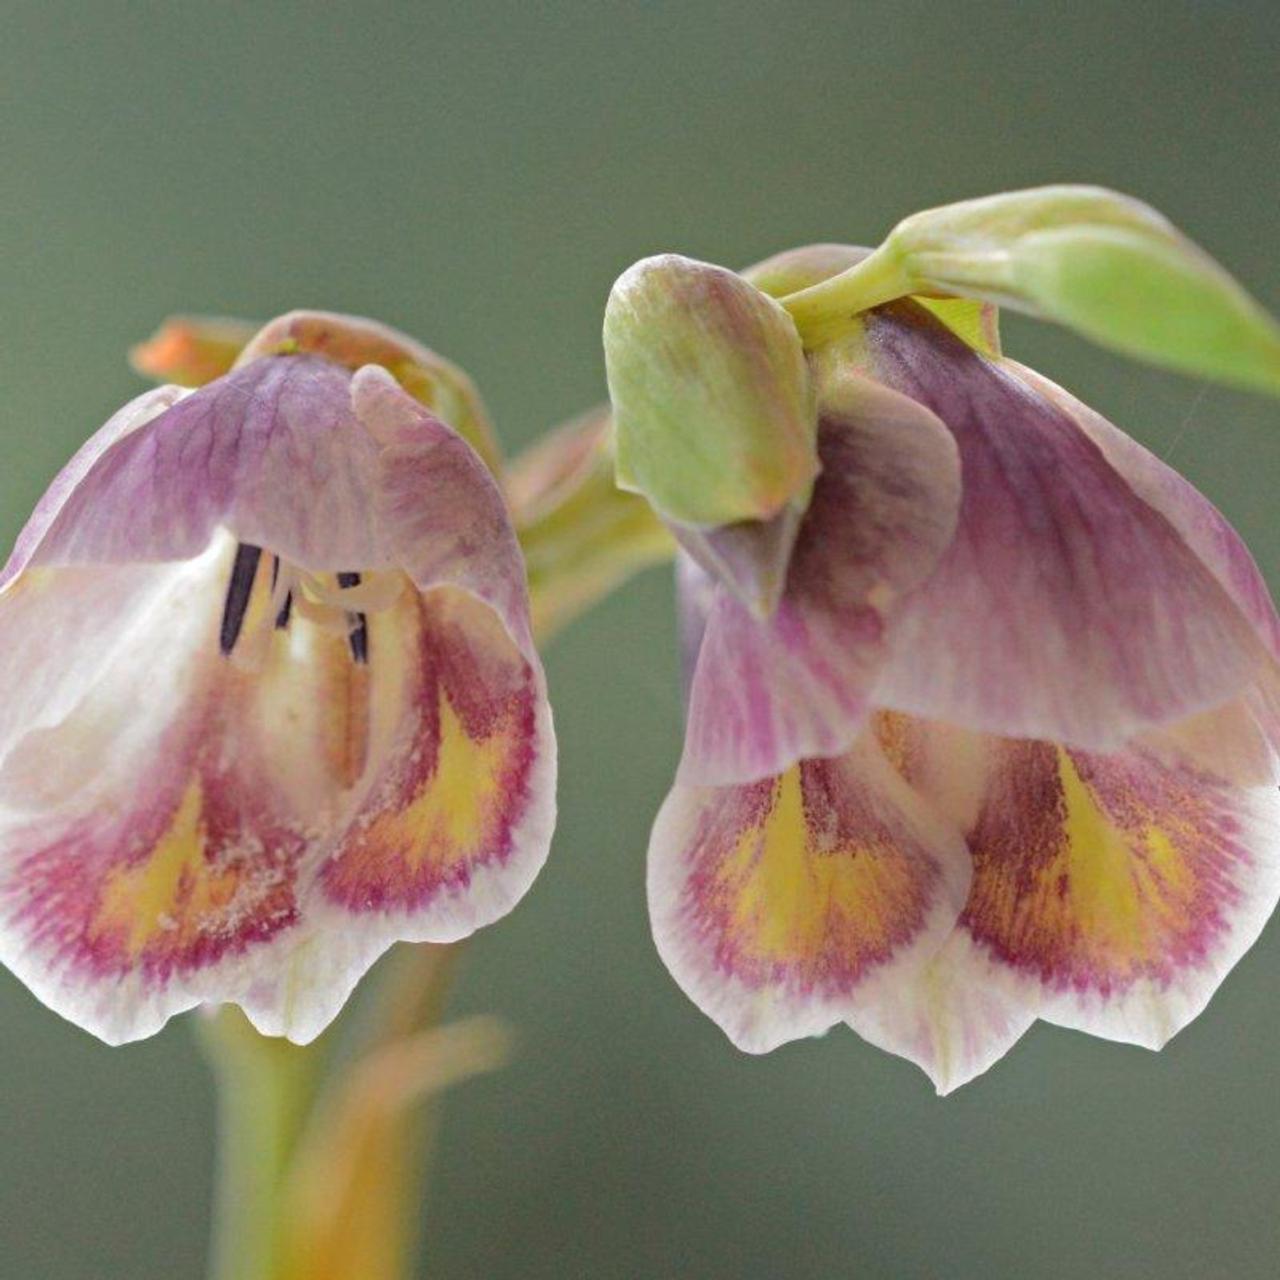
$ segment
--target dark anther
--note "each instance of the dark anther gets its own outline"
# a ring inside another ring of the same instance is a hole
[[[365,664],[368,660],[368,639],[367,618],[363,612],[348,616],[353,619],[353,624],[348,637],[349,645],[353,660],[358,663]]]
[[[226,594],[220,632],[220,650],[225,655],[229,655],[234,648],[240,633],[249,603],[262,552],[261,548],[250,544],[240,544],[237,548]]]
[[[292,602],[292,592],[288,592],[277,614],[275,621],[275,627],[278,629],[284,629],[288,627],[291,618]]]
[[[348,639],[353,661],[363,664],[368,662],[368,633],[366,616],[363,612],[347,615],[350,628]],[[336,575],[339,588],[344,589],[358,586],[362,580],[359,572],[340,572]]]

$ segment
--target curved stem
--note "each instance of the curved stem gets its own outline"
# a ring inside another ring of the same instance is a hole
[[[781,304],[791,316],[806,348],[814,347],[838,335],[857,314],[911,292],[911,283],[902,269],[899,257],[883,245],[867,257],[845,271],[781,299]]]

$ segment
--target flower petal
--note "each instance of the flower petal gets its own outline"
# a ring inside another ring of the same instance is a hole
[[[65,505],[107,450],[163,413],[189,393],[177,386],[161,386],[144,393],[122,407],[84,444],[61,470],[39,501],[33,513],[20,533],[13,551],[0,575],[0,587],[6,585],[27,565]]]
[[[1005,361],[1003,365],[1035,390],[1064,410],[1100,449],[1106,459],[1143,501],[1165,517],[1217,580],[1254,629],[1272,657],[1280,661],[1280,621],[1265,582],[1249,550],[1219,510],[1189,482],[1150,451],[1055,383],[1014,361]]]
[[[371,501],[378,448],[354,417],[350,403],[350,373],[316,356],[260,359],[186,396],[166,411],[103,449],[64,501],[31,554],[31,564],[91,564],[190,559],[206,550],[219,526],[229,529],[240,541],[266,547],[313,571],[386,567],[389,562]]]
[[[975,353],[908,303],[877,312],[869,326],[868,358],[878,375],[922,401],[947,423],[959,446],[964,488],[957,535],[935,571],[897,617],[878,699],[888,707],[995,733],[1057,740],[1092,749],[1113,749],[1135,734],[1232,700],[1256,681],[1266,658],[1253,630],[1220,584],[1165,516],[1139,498],[1073,418],[1012,374]]]
[[[452,942],[507,913],[527,890],[548,855],[555,814],[555,740],[541,671],[523,657],[494,613],[464,591],[440,587],[420,597],[409,595],[385,614],[370,616],[370,664],[376,684],[370,701],[370,764],[352,819],[320,869],[308,914],[325,920],[329,935],[324,950],[306,963],[362,968],[395,940]],[[295,1030],[328,1017],[294,1008]]]
[[[199,1003],[236,1001],[262,1031],[306,1042],[324,1028],[376,957],[396,939],[453,940],[505,912],[525,890],[546,856],[554,813],[554,743],[541,672],[521,655],[497,614],[465,592],[445,587],[421,597],[408,586],[392,606],[368,615],[368,662],[353,663],[346,640],[296,611],[288,629],[271,630],[256,668],[221,656],[218,644],[222,595],[235,545],[224,533],[203,558],[175,565],[107,569],[106,576],[151,574],[148,592],[135,592],[128,618],[82,587],[82,570],[31,570],[0,601],[0,616],[30,593],[98,606],[98,626],[44,636],[45,654],[28,653],[35,678],[57,710],[30,721],[0,763],[0,956],[49,1006],[112,1043],[152,1034],[171,1015]],[[245,629],[270,605],[270,565],[262,557]],[[93,643],[118,623],[124,627],[95,664]]]
[[[50,1007],[113,1044],[151,1034],[172,1014],[205,999],[242,999],[258,980],[257,964],[297,927],[297,875],[309,841],[300,819],[270,782],[281,763],[253,727],[257,720],[247,676],[218,654],[220,592],[233,554],[229,538],[198,560],[151,571],[168,590],[155,590],[130,620],[126,643],[106,644],[109,656],[92,671],[79,670],[87,632],[44,635],[45,660],[31,665],[66,672],[64,689],[47,670],[36,677],[56,692],[62,715],[30,730],[6,753],[0,772],[0,951],[6,964]],[[82,607],[97,603],[97,622],[109,627],[119,615],[80,590],[76,571],[39,571],[20,580],[19,589],[66,595]]]
[[[1280,895],[1280,793],[1274,785],[1246,788],[1219,781],[1187,764],[1170,764],[1140,749],[1105,756],[1073,751],[1042,742],[993,741],[986,794],[969,837],[974,859],[973,884],[961,923],[978,947],[1022,979],[1042,1018],[1104,1036],[1158,1048],[1199,1013],[1224,977],[1257,937]]]
[[[762,1053],[794,1038],[821,1033],[842,1019],[861,1031],[872,1008],[893,999],[893,992],[925,963],[950,932],[968,886],[968,856],[958,832],[936,820],[894,772],[871,740],[865,736],[851,753],[836,760],[804,761],[777,777],[742,786],[703,789],[676,783],[657,818],[649,849],[648,889],[652,926],[659,951],[679,985],[743,1050]]]
[[[458,586],[492,607],[527,660],[539,665],[532,637],[524,562],[500,488],[478,455],[458,434],[405,393],[384,369],[368,365],[353,375],[350,396],[356,418],[380,446],[372,507],[388,556],[423,590],[446,585]]]
[[[526,654],[532,652],[522,560],[499,488],[474,450],[405,391],[385,369],[369,365],[354,374],[320,357],[303,355],[259,358],[138,424],[138,417],[156,406],[145,396],[106,425],[58,479],[20,540],[23,565],[85,565],[190,559],[205,551],[220,528],[316,572],[403,567],[421,588],[448,583],[464,586],[497,610]],[[171,388],[150,393],[152,398],[183,393]]]
[[[720,786],[772,776],[803,757],[836,755],[850,747],[871,710],[868,697],[883,655],[884,620],[900,597],[930,573],[952,534],[959,497],[956,453],[947,432],[933,415],[904,396],[852,374],[825,388],[819,446],[823,467],[793,553],[783,598],[770,619],[758,620],[726,589],[710,597],[691,691],[681,782]],[[686,587],[697,579],[691,568],[681,576]]]
[[[956,929],[926,965],[907,979],[895,984],[890,997],[870,1007],[857,1029],[870,1044],[916,1063],[929,1077],[941,1097],[986,1072],[1009,1051],[1037,1019],[1037,1002],[1030,997],[1025,983],[976,945],[965,929]]]

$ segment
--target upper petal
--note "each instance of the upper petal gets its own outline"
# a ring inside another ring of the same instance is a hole
[[[356,417],[379,446],[373,511],[387,555],[422,589],[446,585],[461,587],[491,607],[499,616],[526,659],[538,666],[529,620],[529,606],[524,561],[501,490],[479,455],[455,432],[411,397],[379,366],[366,366],[353,376],[350,396]]]
[[[316,356],[259,359],[188,395],[157,416],[101,450],[62,503],[29,556],[32,564],[90,564],[189,559],[209,546],[218,527],[228,528],[240,541],[264,546],[309,569],[372,568],[389,564],[372,501],[378,448],[351,411],[350,373]]]
[[[1229,595],[1273,658],[1280,660],[1280,622],[1268,588],[1248,548],[1220,511],[1186,479],[1139,443],[1062,388],[1032,370],[1013,361],[1003,361],[1005,367],[1069,414],[1141,499],[1165,517]]]
[[[932,571],[953,532],[959,497],[956,451],[947,431],[932,413],[900,394],[855,375],[846,375],[825,389],[819,444],[823,468],[793,550],[783,597],[771,617],[757,620],[727,589],[698,588],[706,607],[691,688],[681,781],[715,785],[748,781],[778,773],[802,757],[835,755],[849,748],[870,711],[869,697],[883,654],[884,626],[900,598]],[[687,594],[699,576],[688,568],[680,579]],[[691,603],[684,613],[704,612]]]
[[[122,407],[76,453],[57,475],[42,497],[19,535],[13,551],[0,575],[1,588],[25,567],[68,501],[105,452],[118,442],[163,413],[188,393],[178,386],[160,386],[144,393]]]
[[[1148,727],[1171,722],[1234,698],[1257,679],[1266,657],[1256,634],[1223,586],[1164,514],[1141,499],[1072,416],[1021,379],[977,354],[911,306],[898,306],[877,314],[870,326],[867,358],[878,374],[932,408],[950,427],[960,451],[963,491],[957,534],[932,576],[913,594],[894,623],[891,650],[877,695],[883,705],[1000,734],[1056,739],[1091,748],[1110,748]]]
[[[219,528],[315,572],[403,567],[421,589],[442,583],[462,586],[494,608],[528,657],[533,655],[523,563],[500,490],[478,455],[461,437],[401,388],[387,370],[369,365],[353,374],[320,356],[263,357],[172,403],[178,389],[163,389],[140,399],[105,426],[57,480],[21,538],[13,565],[93,565],[190,559],[208,548]]]

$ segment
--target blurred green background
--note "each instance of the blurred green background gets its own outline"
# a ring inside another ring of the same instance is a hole
[[[876,240],[898,216],[931,203],[1051,180],[1101,181],[1151,200],[1279,309],[1280,6],[1261,3],[430,4],[6,3],[0,27],[0,523],[6,544],[65,455],[139,386],[122,353],[174,309],[265,316],[300,304],[369,313],[414,332],[475,374],[511,449],[602,395],[599,322],[610,281],[637,256],[668,249],[736,265],[812,239]],[[520,1031],[515,1064],[450,1096],[425,1215],[428,1275],[464,1280],[594,1277],[969,1279],[1272,1277],[1280,1254],[1280,930],[1274,923],[1203,1016],[1159,1056],[1041,1027],[987,1076],[940,1102],[917,1070],[840,1032],[754,1060],[739,1054],[667,979],[648,938],[642,887],[645,834],[676,762],[680,730],[668,580],[651,573],[556,643],[548,658],[561,739],[561,822],[552,860],[526,903],[471,950],[456,1005],[505,1015]],[[113,1052],[54,1018],[4,973],[0,990],[0,1277],[149,1280],[202,1274],[212,1170],[210,1082],[182,1020],[149,1042]],[[1280,406],[1138,368],[1056,332],[1011,320],[1005,342],[1175,463],[1228,512],[1277,586]]]

